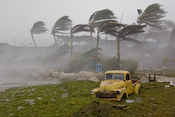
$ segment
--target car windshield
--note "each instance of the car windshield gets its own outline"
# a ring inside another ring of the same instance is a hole
[[[124,74],[120,73],[107,73],[109,74],[105,74],[105,80],[113,79],[124,80]]]

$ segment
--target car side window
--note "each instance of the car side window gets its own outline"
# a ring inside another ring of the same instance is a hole
[[[126,75],[126,80],[131,80],[129,78],[129,74]]]

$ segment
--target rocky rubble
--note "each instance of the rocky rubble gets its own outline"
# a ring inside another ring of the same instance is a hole
[[[32,79],[49,80],[59,79],[68,78],[75,80],[88,80],[98,82],[102,80],[103,78],[103,73],[96,73],[89,71],[82,71],[78,73],[64,73],[63,71],[59,71],[58,69],[49,68],[37,67],[22,67],[18,66],[20,67],[11,67],[3,69],[0,71],[1,77],[8,78],[19,78]]]

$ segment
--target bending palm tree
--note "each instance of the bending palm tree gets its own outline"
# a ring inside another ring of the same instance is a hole
[[[113,12],[108,9],[104,9],[104,10],[97,11],[92,14],[89,19],[89,23],[91,36],[91,47],[92,45],[92,33],[95,32],[94,29],[96,26],[98,28],[103,21],[115,19],[117,18],[115,17]],[[96,46],[98,49],[98,39],[97,42],[97,46]]]
[[[70,34],[65,32],[66,31],[70,30],[72,26],[72,22],[69,18],[69,16],[64,16],[62,17],[61,18],[57,20],[52,29],[51,33],[54,37],[55,42],[56,44],[56,38],[55,37],[57,33],[62,34]]]
[[[84,31],[85,32],[90,32],[90,26],[86,24],[81,24],[74,26],[71,30],[71,57],[73,54],[73,34]]]
[[[36,44],[34,39],[33,34],[42,34],[46,32],[47,31],[49,30],[44,27],[45,25],[45,23],[41,21],[39,21],[35,23],[30,31],[31,33],[32,39],[35,46],[36,48]]]
[[[142,10],[140,9],[137,10],[139,15],[138,20],[137,18],[137,23],[141,24],[144,23],[153,27],[157,28],[161,28],[161,26],[159,22],[161,18],[165,17],[164,13],[165,14],[166,13],[162,8],[161,10],[162,5],[157,4],[159,3],[154,3],[156,4],[153,4],[147,7],[143,13],[142,14]]]
[[[126,25],[120,24],[114,21],[108,21],[110,22],[105,22],[105,23],[100,25],[98,32],[99,33],[109,34],[115,36],[117,39],[117,49],[118,62],[117,64],[119,69],[120,67],[120,41],[130,41],[136,43],[141,43],[137,40],[132,38],[126,37],[130,35],[139,33],[144,32],[143,27],[144,29],[145,25],[144,26],[140,25]]]

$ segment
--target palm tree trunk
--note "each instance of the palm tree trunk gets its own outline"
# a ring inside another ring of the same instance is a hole
[[[55,43],[57,43],[55,36],[56,35],[52,35],[54,36]]]
[[[120,69],[120,42],[118,38],[117,43],[118,44],[117,51],[118,60],[117,64],[117,68]]]
[[[35,46],[36,47],[37,47],[34,39],[33,34],[31,34],[32,39]]]
[[[71,35],[71,57],[73,54],[73,35]]]
[[[99,44],[99,33],[97,33],[97,40],[96,47],[98,50]]]
[[[92,49],[92,32],[90,30],[90,46]]]

